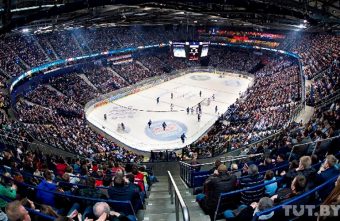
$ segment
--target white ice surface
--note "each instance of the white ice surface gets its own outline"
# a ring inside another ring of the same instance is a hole
[[[239,96],[240,92],[245,92],[252,79],[241,78],[236,74],[229,74],[220,79],[219,75],[211,73],[191,73],[185,75],[137,93],[124,97],[106,105],[96,108],[87,114],[87,119],[94,125],[121,142],[135,149],[145,151],[171,149],[177,149],[196,141],[216,120],[219,114],[224,113],[232,103],[234,103]],[[169,141],[151,138],[145,131],[149,129],[147,123],[151,119],[153,122],[160,121],[174,120],[183,123],[187,128],[185,134],[187,138],[183,145],[180,139],[180,133],[176,139]],[[187,115],[186,108],[196,105],[200,102],[210,96],[211,104],[208,106],[202,105],[202,113],[201,121],[198,122],[196,113]],[[117,125],[123,122],[127,128],[125,132],[117,130]],[[160,97],[160,104],[156,103],[156,97]],[[170,104],[174,105],[173,112],[170,111]],[[218,106],[218,113],[215,113],[215,106]],[[215,93],[215,102],[211,97]],[[104,120],[104,114],[107,114],[107,120]],[[199,91],[202,91],[202,97],[199,96]],[[171,93],[175,95],[171,100]]]

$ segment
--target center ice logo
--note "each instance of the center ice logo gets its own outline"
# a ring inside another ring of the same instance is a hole
[[[152,124],[150,128],[146,125],[145,131],[146,135],[153,139],[157,140],[166,141],[179,140],[181,135],[187,131],[187,127],[182,123],[177,121],[171,120],[165,120],[167,121],[158,121],[152,122]],[[165,122],[167,126],[166,125],[165,130],[162,125]]]

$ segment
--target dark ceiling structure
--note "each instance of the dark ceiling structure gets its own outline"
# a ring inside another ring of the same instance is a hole
[[[51,23],[57,26],[65,23],[84,26],[108,24],[117,26],[122,25],[127,25],[148,24],[152,25],[159,24],[177,24],[203,26],[223,26],[261,30],[269,29],[274,30],[291,30],[302,28],[308,31],[319,31],[340,30],[340,0],[184,0],[180,1],[170,0],[154,0],[152,1],[140,0],[35,0],[2,0],[4,1],[0,6],[0,13],[3,19],[3,24],[11,24],[11,27],[18,27],[24,25],[35,25]]]

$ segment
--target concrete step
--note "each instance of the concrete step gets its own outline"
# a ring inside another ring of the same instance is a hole
[[[152,192],[151,190],[149,197],[149,199],[165,199],[170,198],[170,196],[168,192]],[[181,192],[182,198],[185,199],[195,199],[195,196],[190,193],[189,191],[184,191],[186,192]]]
[[[144,221],[174,221],[176,220],[176,216],[175,213],[165,213],[161,214],[145,214],[144,219]],[[210,221],[210,217],[206,215],[203,212],[202,214],[198,212],[199,213],[191,214],[190,215],[190,220],[195,221]],[[183,221],[183,217],[181,211],[179,215],[179,220],[182,221]]]
[[[168,184],[158,183],[157,184],[153,184],[151,188],[151,191],[155,192],[159,192],[168,191],[169,187]],[[179,185],[177,186],[180,192],[182,190],[188,190],[186,189],[188,188],[183,185]]]
[[[149,201],[147,201],[146,206],[147,207],[149,212],[154,214],[168,212],[172,211],[175,212],[175,204],[171,204],[171,202],[170,198],[168,199],[156,199]],[[195,200],[196,199],[186,199],[185,202],[190,211],[199,209],[200,211],[200,208],[198,204]],[[163,210],[166,209],[165,211]]]

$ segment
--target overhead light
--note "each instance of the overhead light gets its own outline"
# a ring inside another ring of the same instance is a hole
[[[197,20],[195,20],[194,23],[197,23]]]
[[[23,29],[22,30],[23,33],[28,33],[29,31],[29,29],[27,28],[25,28]]]
[[[301,24],[297,26],[299,27],[298,28],[302,29],[306,28],[306,25],[305,24]]]
[[[305,25],[308,21],[306,19],[302,21],[305,23]]]

